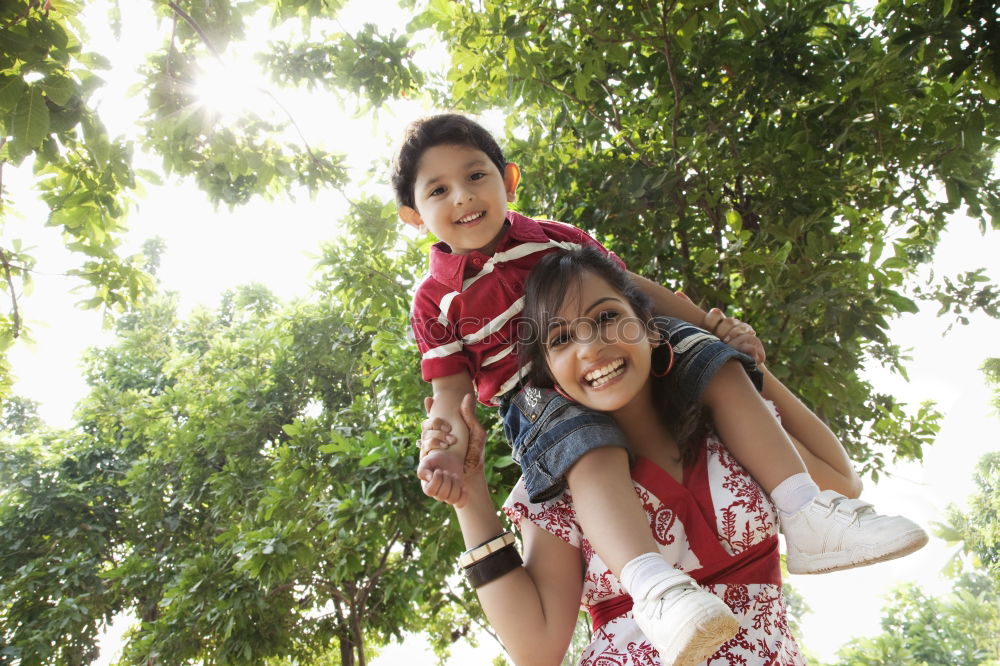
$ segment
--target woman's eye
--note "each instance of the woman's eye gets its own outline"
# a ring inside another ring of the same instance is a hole
[[[600,324],[615,320],[619,317],[619,313],[614,311],[604,311],[599,314],[597,318],[597,323]]]
[[[553,336],[548,340],[547,345],[550,348],[556,348],[568,342],[568,336],[565,334],[558,334]]]

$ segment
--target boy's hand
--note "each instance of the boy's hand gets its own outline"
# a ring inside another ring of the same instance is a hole
[[[705,314],[702,327],[734,348],[752,357],[757,364],[764,364],[766,357],[763,346],[752,327],[739,319],[728,317],[718,308],[713,308]],[[683,291],[676,291],[674,295],[686,301],[693,302]]]
[[[463,464],[462,479],[453,473],[439,469],[418,471],[423,491],[429,496],[460,508],[466,503],[467,495],[465,479],[483,471],[485,432],[475,415],[475,399],[470,393],[463,398],[460,407],[460,414],[468,429],[468,444]],[[420,455],[421,459],[434,451],[448,448],[457,442],[457,438],[451,432],[451,426],[441,417],[431,417],[423,421],[420,443]],[[426,412],[430,414],[434,399],[428,396],[424,402]]]
[[[475,413],[475,397],[471,394],[467,394],[463,399],[460,406],[460,414],[468,429],[469,437],[468,449],[464,461],[464,475],[468,477],[483,471],[484,467],[486,433]],[[450,432],[451,426],[440,417],[430,417],[422,422],[421,457],[425,455],[428,450],[435,448],[446,448],[455,443],[456,439]],[[425,397],[424,402],[425,410],[429,415],[433,402],[433,398]]]
[[[425,494],[439,501],[450,504],[461,509],[467,501],[467,493],[461,481],[455,476],[440,469],[435,469],[427,475],[426,480],[421,478],[421,486]]]
[[[762,343],[750,325],[736,318],[728,317],[718,308],[713,308],[706,313],[704,324],[704,328],[712,333],[717,337],[734,348],[752,357],[756,363],[761,364],[767,359]]]
[[[457,442],[456,436],[451,433],[451,426],[442,417],[430,417],[421,422],[421,434],[419,446],[421,459],[430,451],[436,449],[447,449]],[[429,414],[434,399],[428,396],[424,398],[425,413]]]

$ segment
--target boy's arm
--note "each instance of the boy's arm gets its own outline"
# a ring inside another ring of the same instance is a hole
[[[460,410],[464,397],[473,395],[473,384],[466,370],[454,375],[432,379],[433,397],[425,399],[425,409],[429,418],[423,422],[420,438],[420,461],[417,468],[417,475],[425,494],[437,500],[457,506],[463,506],[468,497],[461,477],[461,471],[468,452],[469,431]]]
[[[714,308],[707,313],[692,302],[688,297],[677,294],[657,283],[629,271],[629,275],[639,288],[652,302],[654,314],[668,316],[680,319],[713,333],[737,349],[749,355],[758,363],[764,363],[765,355],[762,345],[748,326],[749,334],[740,330],[741,321],[724,315],[721,310]]]
[[[464,396],[474,392],[472,381],[468,372],[464,371],[457,374],[431,379],[433,402],[427,414],[429,419],[439,418],[447,423],[450,427],[448,433],[454,437],[447,437],[450,448],[457,447],[456,453],[460,453],[464,456],[468,440],[468,429],[460,412],[460,407]],[[426,454],[422,443],[422,455]]]
[[[704,328],[706,324],[706,313],[700,308],[688,299],[683,298],[661,285],[630,271],[629,275],[644,294],[651,299],[655,314],[668,316],[683,320],[696,326]]]

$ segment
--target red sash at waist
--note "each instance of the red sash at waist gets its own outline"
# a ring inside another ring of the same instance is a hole
[[[778,537],[774,535],[736,555],[722,558],[714,562],[706,563],[699,569],[687,573],[702,586],[718,584],[766,584],[781,585],[781,576]]]
[[[722,584],[764,584],[781,585],[778,538],[773,536],[738,554],[707,565],[688,574],[703,586]],[[633,600],[629,595],[625,594],[604,601],[588,608],[592,622],[593,630],[596,631],[606,623],[632,610]]]
[[[588,608],[592,622],[592,627],[595,632],[608,622],[631,611],[633,604],[633,600],[629,595],[625,594],[604,601]]]

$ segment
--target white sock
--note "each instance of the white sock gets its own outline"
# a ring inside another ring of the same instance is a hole
[[[803,472],[792,475],[780,483],[771,491],[770,496],[781,513],[789,515],[797,513],[811,502],[819,493],[819,488],[808,473]]]
[[[649,552],[641,555],[626,563],[622,570],[621,581],[624,588],[634,600],[648,599],[652,593],[659,591],[665,579],[676,578],[678,571],[657,552]]]

